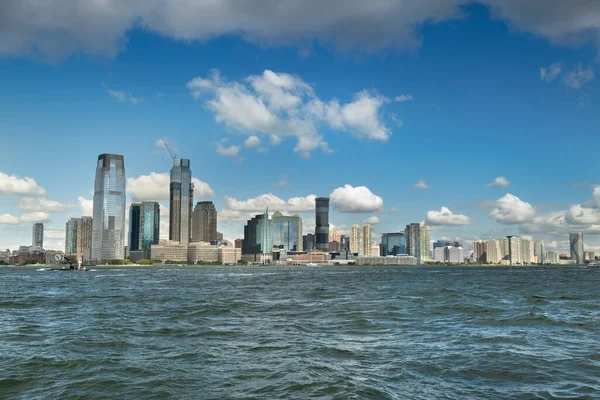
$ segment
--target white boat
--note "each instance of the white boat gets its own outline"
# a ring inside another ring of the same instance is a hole
[[[305,265],[308,267],[318,267],[319,265],[315,263],[309,263]]]
[[[600,261],[593,261],[589,263],[586,265],[589,267],[600,267]]]

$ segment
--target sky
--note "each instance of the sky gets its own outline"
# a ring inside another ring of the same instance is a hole
[[[125,155],[128,201],[161,201],[161,237],[168,236],[168,173],[172,163],[162,137],[178,157],[189,158],[196,188],[194,201],[213,200],[218,210],[218,230],[231,240],[242,237],[245,220],[267,208],[303,216],[305,234],[314,230],[314,196],[331,197],[330,223],[344,234],[352,224],[374,223],[374,242],[384,232],[402,231],[407,223],[420,222],[430,227],[432,239],[457,239],[469,250],[473,240],[497,238],[511,234],[545,241],[547,250],[568,251],[568,232],[583,232],[586,249],[600,251],[600,165],[594,157],[600,143],[600,86],[595,76],[600,64],[600,1],[533,0],[439,1],[378,0],[284,1],[143,0],[61,1],[6,0],[0,3],[0,250],[31,244],[32,222],[45,222],[45,248],[64,249],[64,225],[69,218],[92,214],[92,192],[97,156],[105,152]]]

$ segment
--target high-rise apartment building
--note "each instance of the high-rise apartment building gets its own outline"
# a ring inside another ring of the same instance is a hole
[[[315,246],[317,250],[328,251],[329,247],[329,198],[322,197],[318,197],[315,201],[315,210],[316,222],[315,233],[316,241]]]
[[[419,223],[412,223],[407,225],[405,229],[405,234],[407,251],[408,255],[414,256],[418,259],[422,258],[421,257],[421,246],[420,231],[421,231]]]
[[[341,234],[337,229],[333,228],[329,230],[329,242],[336,242],[340,243],[341,241]]]
[[[404,233],[398,232],[394,233],[386,233],[382,234],[381,243],[381,256],[393,256],[402,255],[406,254],[406,243]]]
[[[552,265],[556,265],[559,264],[560,256],[558,252],[554,252],[550,251],[548,252],[547,253],[547,263]]]
[[[525,239],[521,239],[521,263],[524,264],[533,264],[534,260],[534,242],[531,240]]]
[[[486,242],[481,240],[476,240],[478,241],[473,242],[473,261],[479,263],[486,263],[487,261],[487,249]]]
[[[189,244],[191,235],[191,219],[193,203],[193,194],[192,175],[189,159],[183,159],[175,158],[170,173],[170,192],[169,241],[176,241],[183,245]]]
[[[353,224],[350,230],[350,236],[349,240],[350,242],[349,246],[350,252],[354,254],[358,254],[359,253],[360,245],[360,226],[356,224]]]
[[[32,235],[32,246],[34,247],[43,248],[44,228],[44,227],[43,223],[35,223],[33,224]]]
[[[160,207],[158,202],[143,202],[141,203],[132,203],[130,207],[129,227],[129,251],[143,251],[148,253],[144,258],[151,258],[149,253],[153,244],[159,244],[160,226]]]
[[[197,203],[194,209],[192,219],[192,229],[191,242],[203,242],[212,243],[218,241],[217,232],[217,211],[212,201],[202,201]]]
[[[430,261],[430,249],[431,245],[430,240],[430,229],[427,225],[420,228],[420,247],[421,259],[424,261]]]
[[[273,240],[272,229],[272,221],[269,219],[268,212],[257,215],[248,221],[244,227],[244,238],[242,244],[242,254],[247,255],[254,255],[254,261],[259,261],[261,255],[272,254],[273,249],[272,238]]]
[[[545,252],[544,245],[542,241],[535,241],[534,244],[534,255],[537,259],[536,263],[541,264],[545,264],[546,262],[546,257]]]
[[[362,235],[363,239],[362,248],[362,255],[366,257],[370,257],[371,255],[372,239],[372,228],[370,224],[366,223],[365,223],[362,228]]]
[[[584,250],[583,233],[569,233],[570,248],[571,258],[577,265],[584,265]]]
[[[282,215],[280,212],[274,212],[272,220],[272,242],[273,246],[278,247],[286,252],[294,251],[302,251],[303,247],[302,226],[302,220],[299,215],[287,216]]]
[[[500,240],[488,240],[485,242],[486,258],[487,263],[499,263],[503,259],[502,254],[500,247]]]
[[[521,253],[522,253],[521,248],[521,241],[519,237],[513,236],[507,236],[506,238],[508,241],[508,259],[510,265],[517,265],[522,264]]]
[[[91,260],[100,261],[104,259],[124,259],[126,191],[124,160],[123,155],[109,154],[101,154],[98,158],[95,180],[93,202],[92,241]]]
[[[93,217],[85,216],[80,218],[72,218],[66,223],[65,236],[65,254],[76,255],[77,260],[87,261],[91,261],[92,236],[93,232]]]

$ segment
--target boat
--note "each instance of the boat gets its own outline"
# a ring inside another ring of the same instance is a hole
[[[305,265],[308,267],[318,267],[319,265],[315,263],[309,263]]]
[[[82,261],[78,259],[78,266],[76,267],[73,265],[71,259],[67,257],[62,256],[62,255],[57,253],[54,257],[55,261],[60,262],[64,259],[68,261],[69,263],[69,268],[64,267],[58,268],[51,268],[48,270],[53,271],[88,271],[87,267],[82,266]]]
[[[589,267],[600,267],[600,261],[593,261],[589,263],[586,265]]]

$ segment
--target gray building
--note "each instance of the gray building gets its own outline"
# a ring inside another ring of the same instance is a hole
[[[407,254],[415,257],[420,260],[421,254],[421,248],[420,227],[420,223],[412,223],[407,225],[405,229],[406,249]]]
[[[33,224],[32,235],[32,246],[35,247],[43,248],[44,227],[43,223],[35,223]]]
[[[129,252],[143,251],[142,258],[151,259],[150,251],[152,244],[158,244],[160,232],[160,207],[158,202],[144,202],[140,203],[132,203],[130,207],[129,228]]]
[[[217,235],[217,211],[212,201],[203,201],[197,203],[194,209],[192,219],[192,242],[206,242],[211,243],[215,242],[219,239]]]
[[[170,197],[169,240],[179,242],[183,245],[189,244],[191,235],[191,219],[193,203],[193,186],[191,182],[192,176],[189,159],[185,159],[175,158],[170,173]]]
[[[537,257],[537,263],[540,264],[545,264],[546,262],[546,256],[543,242],[541,241],[535,241],[534,244],[534,256]]]
[[[575,263],[577,265],[584,265],[584,252],[583,233],[569,233],[570,248],[571,258]]]
[[[244,227],[244,236],[242,244],[242,255],[254,255],[254,261],[259,261],[262,254],[272,254],[273,247],[272,240],[272,222],[268,216],[268,211],[263,214],[259,214],[247,221],[246,225]]]
[[[407,254],[406,249],[406,242],[404,233],[400,232],[394,233],[383,233],[381,238],[380,255],[383,256],[392,256],[403,255]]]
[[[329,249],[329,224],[328,220],[329,214],[329,198],[322,197],[318,197],[315,201],[316,205],[315,212],[316,219],[315,236],[315,247],[317,250],[328,251]]]
[[[303,250],[302,223],[302,219],[299,215],[287,216],[282,215],[280,212],[274,212],[272,220],[272,224],[273,246],[281,249],[286,252],[295,252]]]
[[[66,222],[65,237],[65,253],[70,255],[77,254],[77,257],[83,261],[89,261],[91,258],[92,238],[93,232],[93,217],[85,216],[80,218],[72,218]]]
[[[92,240],[91,260],[100,261],[104,259],[124,259],[126,188],[124,161],[124,156],[113,154],[102,154],[98,157],[95,180],[93,203]]]
[[[309,233],[303,236],[303,250],[309,252],[313,251],[315,248],[315,235]]]

